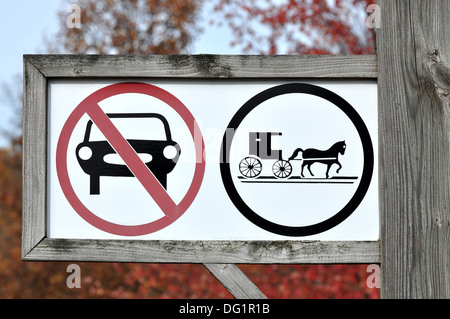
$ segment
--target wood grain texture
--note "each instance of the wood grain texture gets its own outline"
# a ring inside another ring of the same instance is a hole
[[[90,240],[50,239],[46,238],[29,253],[25,256],[24,260],[86,261],[99,262],[127,262],[172,263],[205,263],[209,264],[220,263],[271,264],[335,264],[358,263],[380,263],[380,257],[379,242],[359,242],[281,241],[149,241],[127,240]]]
[[[257,56],[235,55],[127,55],[31,55],[26,57],[32,61],[36,68],[47,77],[80,78],[101,76],[110,78],[121,77],[195,78],[205,79],[220,78],[226,79],[277,78],[377,78],[377,60],[375,55],[357,56]]]
[[[268,299],[261,291],[236,265],[230,264],[205,264],[204,266],[211,272],[234,297],[238,299]]]
[[[418,0],[400,1],[384,0],[379,2],[381,9],[382,25],[378,32],[380,149],[380,188],[382,272],[382,298],[450,298],[450,97],[450,29],[449,25],[450,5],[449,0]]]
[[[46,162],[47,110],[46,105],[47,101],[47,81],[41,72],[36,69],[32,63],[24,59],[24,79],[23,122],[23,199],[22,230],[22,255],[24,256],[38,244],[45,236],[46,231],[45,227],[46,191]]]

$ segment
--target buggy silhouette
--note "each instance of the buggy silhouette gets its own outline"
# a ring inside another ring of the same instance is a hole
[[[263,166],[262,165],[262,160],[271,160],[275,162],[272,165],[272,172],[275,177],[280,179],[287,178],[292,174],[292,166],[289,161],[283,160],[281,150],[272,150],[272,136],[281,136],[283,133],[275,132],[249,132],[249,155],[240,161],[239,167],[240,173],[246,178],[256,178],[261,174]]]

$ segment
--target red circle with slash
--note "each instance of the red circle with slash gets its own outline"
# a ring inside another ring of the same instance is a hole
[[[156,86],[144,83],[126,82],[111,85],[98,90],[90,95],[77,106],[64,124],[58,141],[56,155],[56,167],[59,181],[64,194],[68,201],[74,209],[83,219],[96,228],[112,234],[124,236],[136,236],[149,234],[160,230],[171,224],[186,212],[198,194],[203,178],[205,169],[204,150],[204,141],[197,123],[194,117],[182,102],[170,93]],[[67,166],[67,157],[69,141],[75,127],[84,114],[87,114],[100,130],[134,175],[161,209],[165,216],[152,222],[140,225],[123,225],[109,222],[97,216],[86,207],[77,196],[70,181]],[[188,191],[179,204],[175,203],[153,174],[142,161],[130,145],[117,129],[100,107],[98,103],[107,98],[123,93],[137,93],[149,95],[163,101],[175,110],[185,122],[192,136],[195,147],[196,160],[194,176]]]

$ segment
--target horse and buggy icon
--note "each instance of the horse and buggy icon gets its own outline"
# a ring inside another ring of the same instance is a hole
[[[302,161],[300,177],[305,179],[304,170],[305,166],[313,177],[314,175],[311,170],[311,166],[315,163],[321,163],[327,165],[325,176],[328,180],[330,168],[334,164],[338,165],[336,172],[338,174],[342,166],[339,160],[339,154],[344,155],[347,147],[345,141],[337,142],[327,150],[324,151],[311,148],[307,149],[297,148],[287,160],[283,159],[282,150],[272,150],[272,137],[283,135],[279,132],[249,132],[249,155],[242,159],[239,164],[239,170],[243,178],[250,179],[259,178],[263,170],[263,161],[271,163],[271,170],[274,177],[278,179],[288,179],[292,174],[293,170],[292,161]],[[297,158],[300,153],[302,153],[302,158]]]

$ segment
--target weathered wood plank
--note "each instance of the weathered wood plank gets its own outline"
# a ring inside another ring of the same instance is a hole
[[[30,253],[24,257],[24,260],[90,261],[97,262],[128,262],[175,263],[204,263],[208,264],[221,263],[269,264],[334,264],[357,263],[380,263],[380,257],[379,242],[363,242],[279,241],[155,241],[119,240],[89,240],[45,239]]]
[[[326,56],[269,57],[255,56],[248,57],[240,56],[61,56],[33,55],[24,57],[26,68],[26,83],[24,118],[24,133],[26,141],[24,163],[24,239],[23,260],[85,261],[104,262],[203,263],[209,264],[252,263],[317,263],[321,264],[342,263],[380,263],[379,242],[349,242],[267,241],[145,241],[119,240],[85,240],[51,239],[45,238],[46,205],[46,144],[47,80],[53,78],[125,77],[190,78],[201,79],[220,78],[274,78],[279,79],[300,77],[305,78],[377,78],[376,58],[372,56],[365,57],[341,56],[334,57]]]
[[[377,78],[377,61],[375,55],[347,56],[282,56],[208,55],[131,55],[122,56],[118,55],[32,55],[27,57],[32,60],[34,65],[47,77],[70,77],[79,78],[100,76],[105,77],[136,77],[181,78],[225,78],[229,79],[248,78],[348,78]]]
[[[450,5],[449,0],[421,0],[399,1],[384,0],[379,2],[381,7],[382,25],[378,33],[379,76],[380,168],[382,279],[382,298],[450,298],[450,68],[450,29],[449,25]]]
[[[47,111],[46,105],[47,93],[47,80],[40,71],[36,69],[32,63],[24,59],[24,80],[23,121],[24,125],[23,130],[23,207],[22,222],[23,226],[22,247],[22,254],[25,255],[43,239],[46,231],[45,227],[46,183],[46,153]]]
[[[203,264],[222,284],[235,298],[242,299],[268,299],[264,294],[236,265],[230,264]]]

